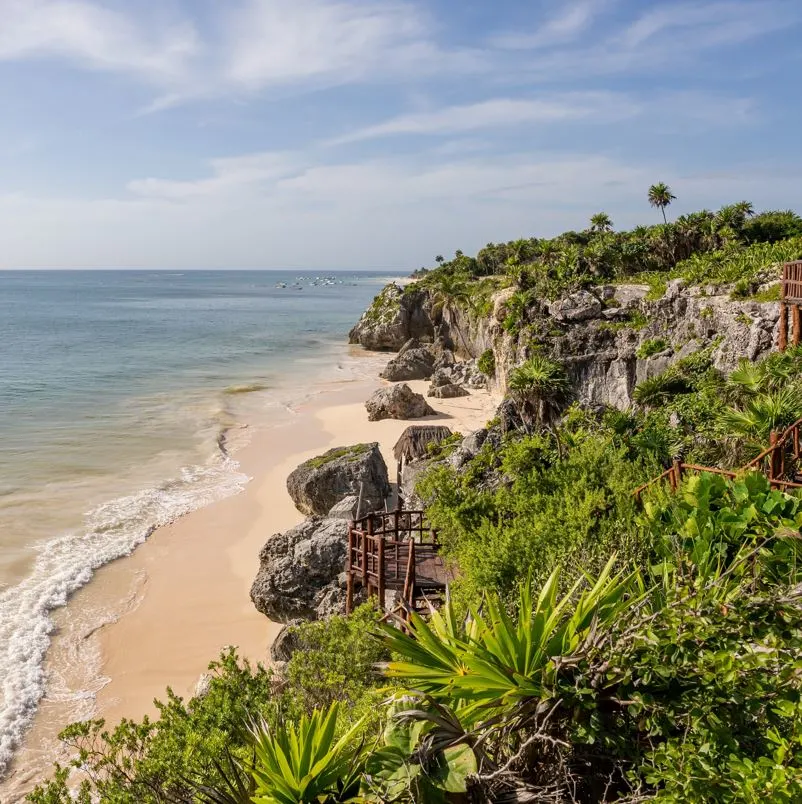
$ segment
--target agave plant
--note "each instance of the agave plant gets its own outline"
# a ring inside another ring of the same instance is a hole
[[[336,739],[338,706],[335,702],[328,711],[314,710],[311,716],[304,715],[296,725],[284,724],[273,728],[263,721],[252,728],[255,756],[253,776],[257,786],[252,800],[257,804],[312,804],[356,801],[359,792],[365,757],[362,743],[355,737],[362,724],[361,720],[356,723],[340,738]]]
[[[384,668],[387,675],[451,708],[463,724],[470,725],[495,715],[510,714],[529,702],[544,702],[551,698],[560,662],[576,654],[593,635],[615,621],[632,604],[633,576],[613,572],[613,557],[592,585],[579,591],[586,582],[580,578],[565,595],[558,599],[559,569],[554,571],[535,600],[531,578],[520,585],[517,618],[512,619],[497,596],[489,594],[480,612],[473,609],[464,624],[458,621],[453,604],[448,600],[442,611],[432,611],[429,623],[412,613],[409,635],[383,625],[386,644],[401,657]]]

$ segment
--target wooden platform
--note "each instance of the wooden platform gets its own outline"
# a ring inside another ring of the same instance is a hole
[[[402,614],[428,607],[428,602],[436,602],[441,599],[452,577],[441,555],[436,532],[429,528],[423,511],[398,511],[372,513],[350,524],[346,562],[347,592],[346,610],[350,612],[353,608],[355,596],[361,588],[368,597],[376,597],[383,611],[397,611]]]

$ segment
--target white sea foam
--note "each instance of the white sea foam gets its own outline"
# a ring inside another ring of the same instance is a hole
[[[53,627],[50,613],[67,602],[70,595],[89,581],[97,568],[115,559],[128,555],[158,527],[168,524],[186,513],[241,491],[249,478],[238,472],[238,464],[226,457],[213,465],[189,467],[182,470],[179,476],[158,486],[102,504],[86,515],[84,528],[76,532],[65,534],[39,546],[32,572],[20,583],[0,591],[0,774],[1,778],[33,717],[45,689],[44,661]]]

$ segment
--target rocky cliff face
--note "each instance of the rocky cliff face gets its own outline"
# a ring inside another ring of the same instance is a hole
[[[400,349],[408,337],[427,339],[434,335],[435,346],[449,349],[465,361],[492,349],[496,371],[489,384],[504,393],[510,371],[538,349],[561,361],[569,372],[577,399],[588,404],[607,404],[623,409],[631,404],[633,391],[638,382],[662,372],[672,361],[706,348],[712,348],[714,366],[727,372],[743,357],[754,361],[770,351],[777,339],[778,303],[731,300],[729,287],[686,287],[681,280],[673,280],[662,297],[650,300],[648,285],[608,285],[580,291],[553,302],[539,300],[529,305],[516,335],[504,330],[513,289],[499,291],[493,298],[493,312],[481,318],[464,307],[434,320],[431,314],[432,305],[426,290],[385,290],[377,300],[383,313],[368,311],[351,333],[351,341],[373,349],[378,341],[389,349]]]
[[[377,351],[398,351],[411,339],[428,342],[434,339],[435,327],[431,315],[431,306],[429,296],[425,291],[412,289],[404,290],[394,283],[386,285],[349,334],[349,342],[360,344],[367,349]]]

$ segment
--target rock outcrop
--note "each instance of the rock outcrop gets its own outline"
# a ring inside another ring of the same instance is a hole
[[[488,386],[503,393],[507,390],[510,372],[537,350],[565,364],[576,398],[582,403],[611,405],[623,409],[631,405],[634,387],[644,379],[659,373],[676,360],[701,349],[710,349],[714,366],[725,372],[733,369],[742,357],[754,361],[769,353],[777,339],[778,303],[732,299],[730,286],[687,287],[680,279],[669,281],[662,297],[656,299],[650,286],[639,284],[594,286],[553,301],[532,299],[515,327],[508,326],[507,318],[515,308],[510,304],[515,292],[513,288],[500,289],[490,300],[490,313],[480,316],[472,309],[456,307],[432,324],[437,334],[437,358],[434,364],[433,387],[440,385],[434,381],[444,369],[448,382],[471,389]],[[492,379],[475,369],[475,358],[489,349],[493,353],[495,368]],[[425,290],[406,289],[404,299],[418,299],[422,315],[433,307]],[[651,354],[654,342],[665,342],[665,348]],[[415,316],[408,308],[405,316]]]
[[[427,292],[414,289],[403,289],[395,284],[390,284],[383,289],[363,315],[349,334],[349,342],[361,344],[364,348],[377,351],[388,350],[399,351],[409,339],[433,341],[435,334],[435,327],[430,314],[429,298]]]
[[[390,360],[380,376],[385,379],[392,382],[412,380],[429,379],[434,371],[435,355],[427,348],[418,347],[405,349],[396,357]]]
[[[369,421],[376,421],[384,419],[415,419],[435,414],[434,410],[430,407],[423,396],[414,392],[407,384],[404,383],[387,388],[378,389],[365,403],[368,414]]]
[[[343,573],[347,547],[348,523],[344,520],[312,517],[296,527],[270,537],[260,553],[260,569],[251,588],[251,598],[256,608],[272,620],[279,622],[288,622],[294,619],[318,619],[342,611],[346,593],[339,577]]]
[[[287,489],[299,511],[309,516],[324,516],[338,503],[348,496],[358,496],[362,489],[363,510],[382,509],[384,500],[390,494],[390,490],[387,468],[379,450],[378,442],[331,449],[325,453],[302,464],[290,474],[287,480]]]
[[[443,399],[454,398],[469,396],[469,392],[461,386],[449,382],[445,384],[430,387],[426,396]]]

